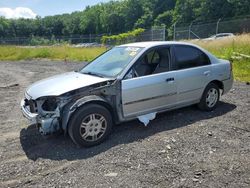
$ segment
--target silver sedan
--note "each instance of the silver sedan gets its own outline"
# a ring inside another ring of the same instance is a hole
[[[146,125],[155,118],[157,113],[175,109],[195,104],[202,110],[211,111],[215,109],[217,105],[221,95],[226,93],[231,89],[233,82],[232,66],[229,61],[217,58],[207,51],[197,46],[188,43],[172,42],[143,42],[123,45],[115,47],[106,52],[94,60],[78,71],[66,73],[49,78],[35,83],[28,88],[25,93],[25,99],[22,100],[21,106],[24,116],[37,125],[40,133],[46,135],[61,131],[68,133],[74,142],[81,146],[92,146],[100,143],[107,138],[111,131],[113,124],[122,122],[134,119],[138,119]]]

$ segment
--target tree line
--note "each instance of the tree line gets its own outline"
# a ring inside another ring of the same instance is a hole
[[[115,34],[122,33],[139,28],[150,28],[153,26],[160,26],[165,25],[168,29],[176,22],[180,23],[201,22],[206,22],[210,20],[216,20],[219,18],[231,18],[246,15],[250,13],[250,4],[249,0],[121,0],[117,1],[112,1],[91,6],[86,7],[83,11],[74,12],[70,14],[66,14],[51,16],[47,16],[43,18],[39,17],[35,19],[7,19],[3,17],[0,17],[0,38],[25,37],[38,36],[42,37],[79,35],[90,34]]]

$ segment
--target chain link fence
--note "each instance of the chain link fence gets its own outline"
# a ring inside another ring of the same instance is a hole
[[[135,42],[148,41],[165,41],[166,37],[166,34],[165,27],[157,27],[147,30],[139,36],[137,38]]]
[[[107,34],[102,34],[98,35],[94,34],[89,34],[87,35],[81,35],[61,36],[41,37],[37,36],[27,37],[2,38],[0,36],[0,45],[24,45],[22,46],[29,45],[33,46],[40,45],[56,45],[65,43],[73,45],[76,47],[80,47],[97,46],[101,45],[101,37]],[[164,41],[165,39],[165,27],[156,27],[144,31],[143,33],[136,37],[130,37],[122,41],[123,44],[132,42],[149,41]],[[114,42],[110,41],[106,44],[109,45],[116,45]]]
[[[229,20],[218,19],[217,21],[206,23],[197,23],[193,22],[188,24],[181,24],[177,22],[171,30],[173,34],[173,40],[199,39],[207,38],[213,35],[220,33],[235,33],[233,34],[250,33],[250,16],[246,16],[248,17]],[[108,34],[102,34],[98,35],[94,34],[82,35],[78,34],[80,35],[61,36],[41,37],[37,36],[33,37],[22,37],[4,38],[0,36],[0,45],[55,45],[64,43],[71,44],[77,47],[97,46],[102,44],[101,37]],[[130,37],[120,42],[122,43],[126,43],[146,41],[166,41],[166,27],[154,27],[146,30],[143,33],[136,37]],[[107,45],[117,45],[112,41],[108,41]],[[171,34],[168,39],[172,40]]]
[[[240,18],[231,20],[227,20],[219,19],[218,20],[213,22],[200,24],[198,23],[180,24],[176,23],[174,26],[174,34],[173,38],[174,40],[193,39],[198,39],[207,38],[213,35],[220,33],[231,33],[235,34],[248,33],[250,32],[250,17],[246,17],[244,18]]]
[[[153,27],[153,28],[146,30],[142,33],[137,36],[131,36],[121,40],[122,41],[112,40],[108,40],[105,44],[112,46],[114,45],[130,43],[136,42],[151,41],[165,41],[166,37],[165,27]]]
[[[100,43],[102,35],[94,35],[90,34],[88,35],[81,35],[61,36],[55,36],[47,37],[41,36],[43,37],[38,36],[26,37],[22,37],[4,38],[0,38],[0,44],[4,45],[41,45],[45,44],[50,45],[64,43],[74,44],[85,43]]]

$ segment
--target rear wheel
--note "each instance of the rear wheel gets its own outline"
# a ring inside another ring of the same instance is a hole
[[[201,110],[210,111],[214,110],[217,106],[220,96],[220,92],[219,88],[216,84],[212,83],[210,83],[205,89],[200,102],[198,105],[198,106]]]
[[[87,146],[85,147],[93,146],[99,144],[105,140],[107,138],[111,131],[112,127],[112,118],[110,113],[105,107],[95,104],[88,104],[90,105],[85,105],[75,112],[70,120],[68,132],[73,142],[80,146]]]

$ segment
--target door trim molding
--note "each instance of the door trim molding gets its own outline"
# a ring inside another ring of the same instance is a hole
[[[155,99],[162,98],[169,96],[175,95],[178,93],[176,92],[172,92],[174,93],[165,94],[167,95],[162,95],[154,97],[147,98],[135,101],[128,102],[123,105],[129,105],[141,102],[145,102],[146,101]]]
[[[199,90],[204,88],[202,87],[200,88],[189,90],[183,91],[178,94],[182,94],[194,91]]]

